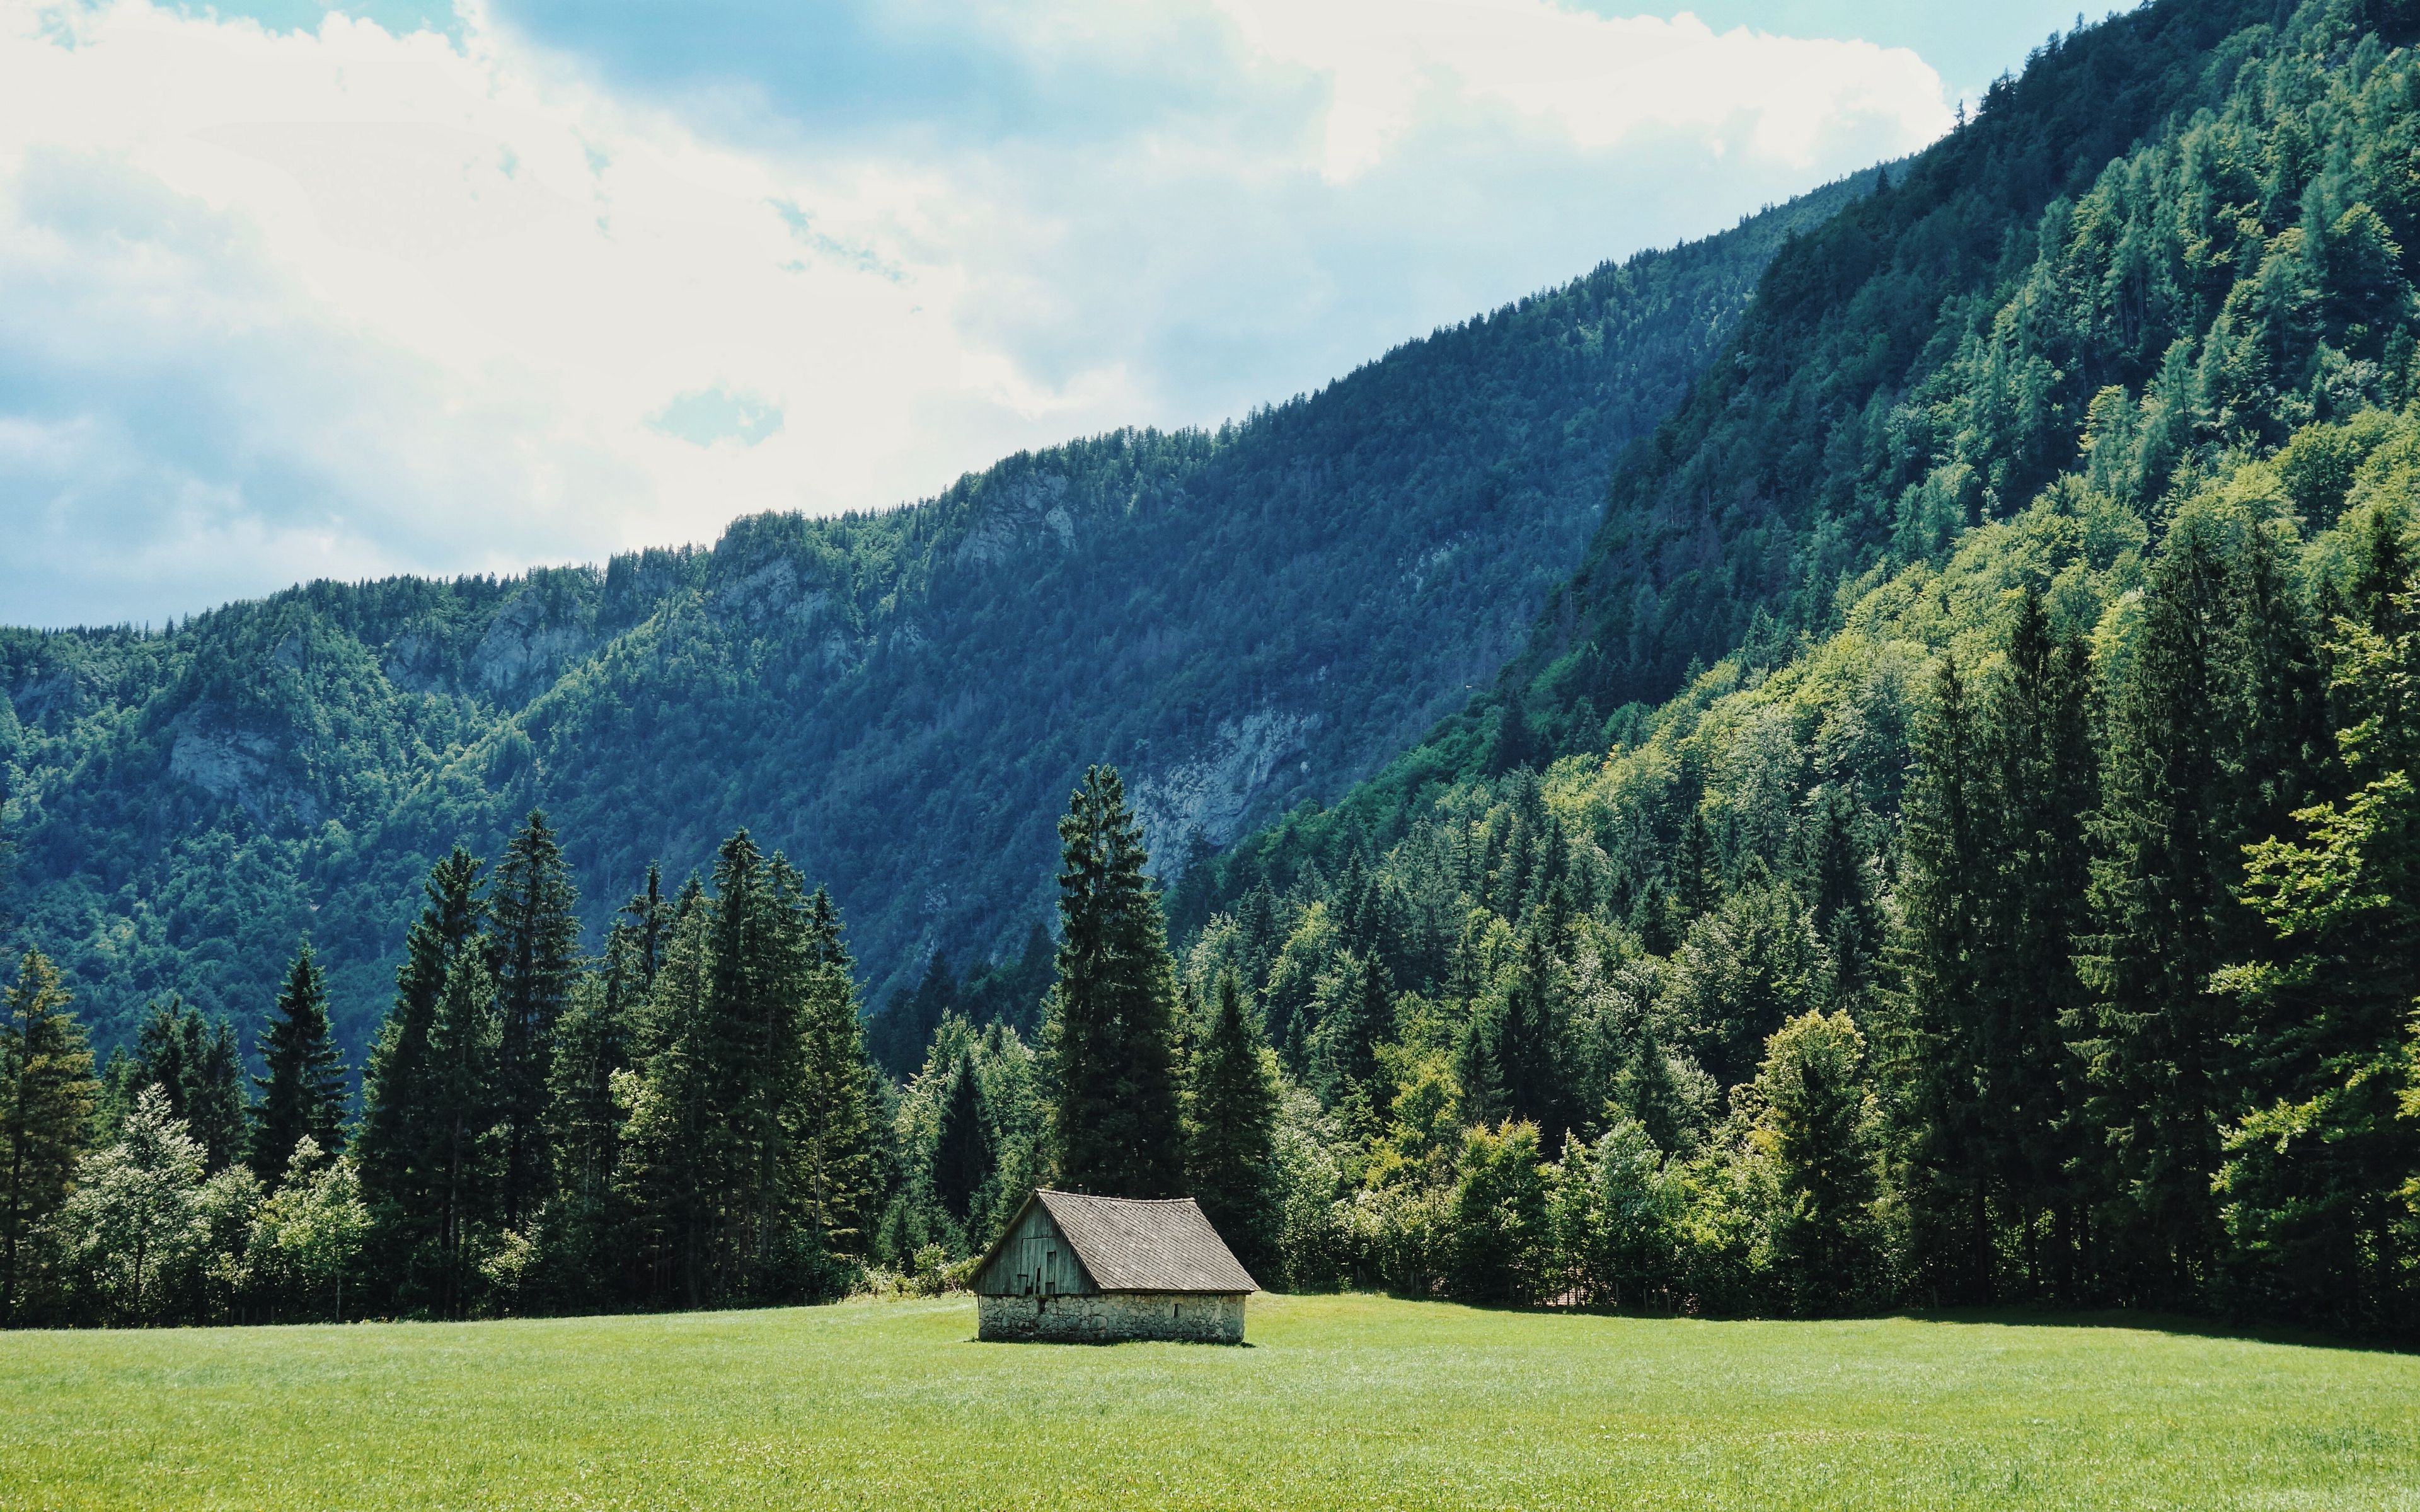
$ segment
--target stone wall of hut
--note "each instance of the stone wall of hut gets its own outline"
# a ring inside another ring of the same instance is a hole
[[[1242,1294],[1092,1293],[1051,1296],[979,1296],[979,1337],[985,1340],[1108,1343],[1137,1338],[1233,1344],[1243,1340],[1246,1297]]]

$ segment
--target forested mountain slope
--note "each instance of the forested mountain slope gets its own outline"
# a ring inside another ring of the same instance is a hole
[[[916,507],[832,520],[773,516],[738,520],[711,550],[660,550],[518,579],[318,583],[203,615],[164,632],[0,633],[0,757],[12,856],[0,926],[56,954],[103,1046],[124,1037],[146,1000],[169,992],[247,1024],[265,1009],[298,937],[308,931],[332,971],[339,1029],[357,1045],[383,1006],[421,874],[458,838],[487,856],[530,806],[545,805],[565,839],[593,925],[661,857],[675,879],[741,825],[834,888],[875,982],[914,976],[937,946],[962,953],[1016,946],[1047,911],[1058,804],[1089,762],[1124,764],[1166,868],[1368,772],[1492,676],[1595,527],[1612,456],[1673,408],[1783,240],[1872,188],[1867,175],[1677,251],[1647,255],[1407,346],[1324,390],[1210,433],[1125,432],[1009,459]]]
[[[2389,313],[2420,237],[2414,131],[2382,101],[2334,113],[2244,80],[2293,22],[2397,38],[2420,26],[2420,9],[2363,0],[2299,9],[2258,0],[2160,3],[2059,40],[1993,88],[1978,116],[1774,259],[1748,316],[1677,412],[1621,459],[1606,513],[1584,557],[1493,685],[1337,808],[1242,844],[1218,868],[1193,875],[1176,912],[1189,925],[1264,874],[1280,880],[1347,832],[1374,841],[1396,832],[1435,786],[1635,739],[1644,718],[1701,668],[1737,650],[1758,666],[1776,665],[1898,565],[1941,559],[1974,523],[2008,517],[2088,460],[2154,500],[2179,472],[2241,446],[2275,446],[2294,424],[2398,394],[2411,350]],[[2273,309],[2288,267],[2330,282],[2319,305]],[[2376,68],[2347,50],[2338,73]],[[2270,124],[2289,116],[2285,146],[2270,141]]]
[[[2055,45],[1958,135],[1776,261],[1748,321],[1678,416],[1622,463],[1606,528],[1495,693],[1330,810],[1305,810],[1187,876],[1175,907],[1197,999],[1233,972],[1316,1108],[1289,1148],[1281,1242],[1296,1277],[1721,1312],[1998,1301],[2186,1307],[2410,1335],[2420,1329],[2420,7],[2156,2]],[[1637,702],[1681,656],[1702,656],[1676,698]],[[2140,135],[2092,162],[2121,125]]]

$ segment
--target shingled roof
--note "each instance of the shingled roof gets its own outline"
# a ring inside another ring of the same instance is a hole
[[[1233,1293],[1258,1290],[1257,1285],[1218,1235],[1193,1198],[1135,1199],[1086,1196],[1043,1189],[1029,1199],[1043,1205],[1094,1284],[1103,1292],[1174,1292]],[[1015,1233],[1018,1222],[1012,1220],[1005,1232]]]

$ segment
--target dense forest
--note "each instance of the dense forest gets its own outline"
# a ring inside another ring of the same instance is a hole
[[[152,632],[0,633],[0,799],[15,867],[0,872],[0,945],[51,955],[106,1047],[132,1042],[148,1001],[171,992],[247,1029],[267,1011],[298,935],[310,933],[329,978],[338,1037],[359,1058],[406,942],[414,881],[458,841],[491,855],[533,806],[561,820],[592,946],[652,857],[684,873],[744,825],[830,883],[877,993],[918,983],[932,953],[1015,955],[1048,913],[1051,808],[1090,762],[1114,757],[1128,771],[1167,873],[1307,798],[1333,799],[1491,677],[1587,542],[1614,455],[1665,415],[1726,334],[1781,241],[1871,187],[1870,173],[1691,246],[1643,255],[1404,347],[1324,390],[1210,433],[1123,433],[1009,459],[914,508],[834,520],[775,515],[738,520],[711,551],[655,551],[515,579],[314,584]]]
[[[644,842],[531,813],[489,850],[434,857],[353,1116],[316,959],[287,943],[254,1096],[237,1037],[211,1015],[161,1000],[123,1056],[95,1067],[56,972],[29,950],[10,989],[0,1103],[14,1173],[1,1215],[13,1316],[123,1319],[678,1305],[944,1283],[1037,1180],[1129,1196],[1193,1192],[1264,1285],[1728,1315],[2004,1304],[2178,1309],[2405,1338],[2420,1331],[2420,8],[2365,0],[2162,0],[2049,44],[1955,133],[1774,257],[1746,316],[1664,424],[1620,460],[1599,535],[1490,689],[1368,780],[1155,881],[1148,795],[1103,765],[1061,774],[1023,824],[1061,813],[1056,926],[1006,933],[963,979],[935,951],[867,1022],[831,899],[742,832],[683,886],[644,868],[594,960],[582,954],[574,856]],[[145,1271],[173,1230],[182,1269]]]
[[[1331,810],[1306,810],[1186,878],[1172,904],[1195,988],[1231,969],[1249,986],[1293,1075],[1317,1095],[1330,1193],[1297,1209],[1300,1277],[1420,1287],[1463,1266],[1472,1167],[1518,1135],[1524,1253],[1488,1289],[1722,1310],[1816,1310],[1898,1301],[2161,1304],[2409,1333],[2420,1232],[2420,1085],[2413,1082],[2412,641],[2420,63],[2407,48],[2417,16],[2335,0],[2299,6],[2159,5],[2052,44],[1956,135],[1776,261],[1747,325],[1674,418],[1618,470],[1614,497],[1655,501],[1652,538],[1613,517],[1497,689]],[[2056,146],[2148,116],[2141,140],[2079,176]],[[1691,536],[1715,554],[1608,594],[1608,563],[1666,559]],[[1684,691],[1661,705],[1606,702],[1683,654]]]

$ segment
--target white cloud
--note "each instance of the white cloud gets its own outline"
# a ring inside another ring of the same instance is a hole
[[[1259,53],[1311,69],[1331,82],[1323,167],[1331,180],[1367,171],[1418,123],[1431,96],[1454,95],[1551,123],[1582,148],[1608,149],[1642,133],[1689,132],[1804,169],[1817,165],[1826,137],[1847,124],[1873,117],[1912,140],[1923,140],[1945,125],[1939,79],[1914,53],[1864,43],[1774,38],[1738,27],[1719,35],[1694,16],[1607,18],[1523,0],[1222,0]]]
[[[1187,78],[1184,110],[1078,113],[1047,131],[857,131],[800,123],[771,87],[658,94],[467,9],[458,42],[330,15],[316,33],[287,33],[120,0],[97,8],[0,0],[0,620],[41,623],[160,617],[310,576],[502,569],[712,534],[742,511],[877,506],[925,492],[1004,452],[1123,423],[1198,423],[1317,383],[1407,335],[1920,143],[1946,124],[1938,80],[1909,53],[1713,32],[1692,21],[1603,21],[1531,0],[1221,0],[1176,26],[1108,28],[1109,58],[1058,69],[1053,89],[1084,92],[1087,68],[1120,73],[1093,98],[1148,98],[1155,68]],[[1032,45],[1065,48],[1102,0],[1064,0]],[[1225,39],[1159,57],[1159,37]]]

